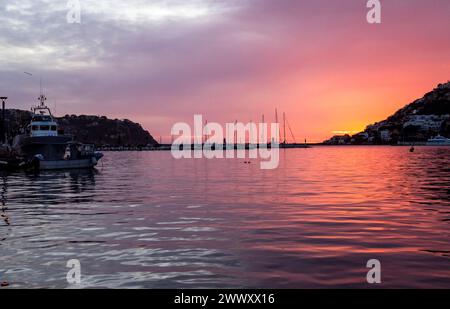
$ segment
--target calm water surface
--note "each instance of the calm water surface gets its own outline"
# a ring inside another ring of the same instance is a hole
[[[128,152],[106,153],[102,165],[94,172],[85,171],[0,174],[1,207],[0,214],[0,281],[8,281],[11,287],[66,287],[66,264],[69,259],[80,259],[83,287],[138,288],[229,288],[233,287],[272,288],[366,287],[366,264],[369,259],[379,259],[382,264],[383,287],[450,287],[450,148],[418,148],[415,154],[402,147],[317,147],[312,149],[282,150],[279,169],[263,172],[255,160],[250,166],[239,160],[173,160],[169,152]]]

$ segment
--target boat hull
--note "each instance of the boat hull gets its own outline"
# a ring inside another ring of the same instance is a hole
[[[55,160],[62,159],[65,153],[67,144],[71,141],[72,138],[67,136],[29,137],[31,136],[22,135],[18,137],[16,141],[14,146],[18,153],[31,160],[34,156],[39,154],[44,156],[48,160]]]
[[[426,144],[426,145],[431,146],[450,146],[450,139],[440,135],[436,137],[428,140]]]
[[[88,158],[90,159],[67,160],[41,160],[37,161],[34,167],[39,170],[52,170],[73,169],[81,169],[92,168],[96,166],[98,162],[95,158]]]
[[[94,151],[93,145],[89,145],[73,142],[71,136],[44,136],[34,137],[22,135],[17,137],[14,145],[16,152],[21,154],[26,162],[25,169],[46,170],[79,169],[92,168],[96,166],[98,162],[104,155]],[[85,147],[89,147],[88,151]]]

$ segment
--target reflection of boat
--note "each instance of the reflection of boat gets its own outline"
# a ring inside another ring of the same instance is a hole
[[[430,139],[427,141],[427,145],[432,146],[450,146],[450,139],[439,135],[435,137]]]
[[[36,107],[32,108],[33,114],[31,122],[26,128],[24,134],[18,135],[14,138],[13,147],[18,154],[25,159],[26,165],[42,170],[82,168],[90,168],[96,166],[98,162],[104,155],[99,152],[95,152],[94,145],[89,145],[83,144],[73,141],[71,136],[64,135],[62,131],[58,130],[58,125],[52,115],[50,110],[45,104],[45,97],[42,93],[39,98],[40,104]]]

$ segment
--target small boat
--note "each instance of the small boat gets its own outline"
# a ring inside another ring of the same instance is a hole
[[[439,135],[435,137],[428,140],[426,145],[431,146],[450,146],[450,139]]]
[[[24,133],[16,136],[13,143],[13,149],[20,157],[24,158],[26,168],[32,168],[40,170],[71,169],[94,168],[103,156],[103,154],[95,151],[94,145],[90,145],[84,144],[74,141],[72,136],[66,135],[59,129],[58,125],[49,108],[45,104],[46,98],[42,93],[39,97],[39,105],[32,108],[33,115],[30,124],[25,128]]]

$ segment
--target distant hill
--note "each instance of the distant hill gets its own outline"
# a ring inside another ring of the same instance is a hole
[[[368,126],[364,131],[352,136],[335,136],[329,140],[324,142],[326,144],[396,144],[399,142],[422,142],[439,134],[450,138],[450,82],[442,84],[439,84],[434,90],[426,94],[421,98],[407,105],[385,120],[376,123]]]
[[[140,124],[127,120],[109,119],[103,116],[71,115],[67,115],[60,118],[56,118],[59,124],[60,128],[64,129],[64,133],[73,135],[77,141],[94,144],[98,146],[137,146],[154,145],[158,144],[148,131],[144,130]],[[6,127],[10,136],[14,136],[24,127],[30,123],[32,114],[31,112],[14,109],[10,109],[6,111]]]

